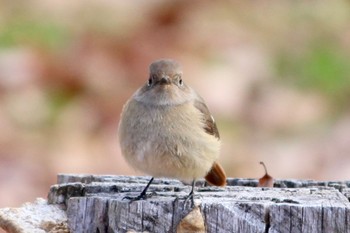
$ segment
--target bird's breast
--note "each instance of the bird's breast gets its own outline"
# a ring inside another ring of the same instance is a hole
[[[122,151],[125,157],[132,166],[149,174],[157,176],[165,176],[177,178],[199,177],[205,175],[205,172],[209,170],[212,164],[219,154],[220,143],[218,139],[213,136],[206,133],[204,129],[204,122],[202,113],[189,102],[181,105],[171,106],[148,106],[135,102],[130,104],[123,113],[122,119],[124,122],[120,124],[119,134]],[[135,108],[139,109],[137,114],[143,113],[135,118]]]

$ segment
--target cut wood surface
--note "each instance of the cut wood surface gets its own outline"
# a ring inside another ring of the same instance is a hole
[[[137,197],[151,177],[75,175],[63,174],[58,176],[58,184],[52,186],[48,196],[49,205],[65,207],[68,225],[71,232],[181,232],[314,232],[340,232],[350,233],[350,181],[338,182],[321,182],[310,180],[275,180],[274,188],[256,187],[259,181],[255,179],[227,179],[227,186],[223,188],[219,187],[207,186],[203,179],[197,182],[195,191],[194,204],[186,198],[192,187],[176,180],[166,179],[155,179],[149,189],[148,196],[146,200],[130,201],[123,197]],[[0,209],[0,221],[6,217]]]
[[[67,222],[67,217],[66,213],[63,208],[63,205],[49,205],[45,199],[39,198],[32,203],[25,203],[22,207],[16,208],[6,208],[0,209],[0,227],[8,232],[13,233],[43,233],[47,232],[54,233],[69,233]]]

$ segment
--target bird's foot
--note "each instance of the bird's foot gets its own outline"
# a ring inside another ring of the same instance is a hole
[[[188,201],[191,201],[191,205],[190,206],[191,208],[194,207],[194,199],[195,195],[194,192],[190,192],[188,196],[186,197],[184,202],[184,206],[187,206]]]
[[[124,200],[126,199],[131,201],[131,202],[140,200],[144,200],[151,197],[157,193],[154,192],[146,194],[146,191],[145,193],[143,192],[141,193],[137,196],[136,197],[126,196],[125,196],[121,199]]]

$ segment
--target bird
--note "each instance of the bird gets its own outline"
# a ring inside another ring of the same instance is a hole
[[[221,144],[219,132],[215,121],[202,97],[184,82],[182,68],[178,62],[172,59],[161,59],[153,62],[149,67],[149,75],[146,83],[135,92],[127,101],[123,107],[118,128],[118,137],[122,155],[130,166],[152,177],[138,197],[128,199],[139,200],[145,198],[147,190],[155,178],[165,177],[177,179],[188,182],[192,181],[192,188],[188,196],[193,196],[195,183],[197,179],[204,177],[209,184],[217,186],[226,186],[226,175],[224,170],[218,162]]]

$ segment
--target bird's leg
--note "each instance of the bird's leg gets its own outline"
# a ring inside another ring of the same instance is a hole
[[[152,177],[146,186],[140,194],[136,197],[127,197],[127,196],[122,199],[127,199],[133,201],[144,199],[145,199],[146,195],[146,192],[154,179],[154,177]]]
[[[196,180],[194,179],[193,178],[192,184],[192,188],[190,194],[189,192],[189,196],[193,196],[194,194],[194,189]]]
[[[187,197],[186,196],[185,203],[190,199],[192,200],[192,206],[194,206],[194,189],[196,180],[194,178],[192,182],[192,187],[191,191]]]

